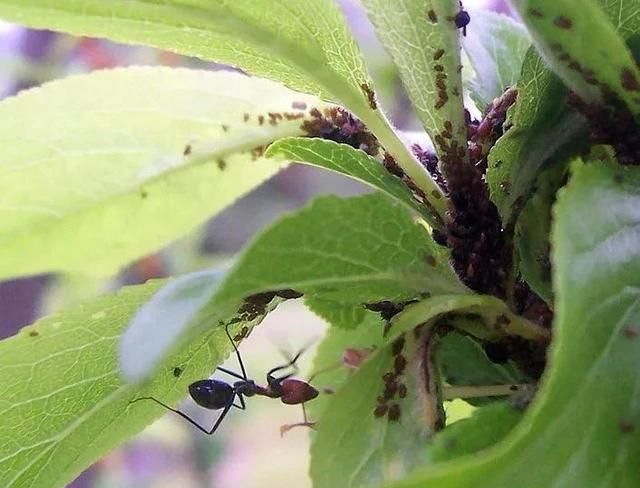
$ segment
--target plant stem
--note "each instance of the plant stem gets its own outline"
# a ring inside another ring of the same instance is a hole
[[[357,114],[365,124],[379,140],[384,148],[391,154],[402,169],[425,194],[425,199],[432,208],[438,221],[429,223],[441,229],[447,210],[447,199],[441,189],[433,180],[427,171],[401,139],[388,120],[379,110],[374,111],[369,110],[365,112]]]

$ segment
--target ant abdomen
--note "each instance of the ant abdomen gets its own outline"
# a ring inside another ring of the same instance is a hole
[[[199,405],[207,409],[216,410],[224,408],[231,402],[235,393],[232,387],[227,383],[213,379],[205,379],[194,382],[189,387],[189,393],[193,400]]]
[[[306,382],[295,379],[285,379],[280,383],[281,393],[281,399],[282,403],[292,405],[301,404],[311,400],[317,397],[319,393],[318,390]]]

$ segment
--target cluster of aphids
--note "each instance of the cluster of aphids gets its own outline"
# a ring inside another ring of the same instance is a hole
[[[383,165],[389,173],[401,179],[406,186],[410,189],[415,200],[424,205],[429,205],[425,192],[419,187],[415,183],[403,170],[397,163],[395,159],[389,153],[385,152],[383,158]],[[441,198],[441,195],[438,191],[434,190],[431,195],[437,199]]]
[[[637,164],[640,159],[640,128],[628,108],[619,99],[615,94],[617,90],[603,83],[597,79],[593,70],[585,67],[564,50],[562,45],[558,43],[552,43],[550,47],[557,59],[566,64],[568,68],[579,74],[588,85],[598,88],[605,104],[590,104],[583,101],[575,94],[570,94],[569,103],[587,118],[591,131],[591,138],[594,143],[611,145],[616,153],[616,157],[620,164]],[[619,76],[619,87],[629,93],[636,95],[635,101],[640,104],[640,82],[631,69],[622,66]],[[548,22],[556,28],[567,31],[573,29],[573,22],[568,16],[556,15],[548,18]],[[526,13],[532,18],[542,22],[546,20],[545,13],[538,9],[529,8]]]
[[[465,119],[467,127],[467,135],[469,142],[469,154],[470,162],[480,169],[483,174],[486,172],[487,164],[486,158],[490,150],[498,139],[502,136],[505,130],[505,123],[508,109],[515,103],[518,93],[516,87],[510,87],[498,98],[492,101],[485,110],[485,116],[480,120],[473,120],[467,110],[465,110]]]
[[[383,301],[371,303],[364,303],[363,305],[367,310],[379,313],[381,318],[385,321],[385,325],[383,333],[383,337],[387,334],[391,325],[391,319],[405,308],[409,304],[417,302],[417,300],[413,300],[404,302],[395,302],[384,300]]]
[[[380,418],[386,415],[390,421],[398,421],[401,415],[401,411],[399,403],[392,401],[397,397],[401,399],[405,398],[407,394],[407,387],[401,380],[407,365],[406,357],[402,354],[405,343],[405,336],[401,336],[392,343],[392,353],[394,358],[393,365],[393,370],[385,373],[382,377],[384,384],[384,388],[382,394],[377,397],[377,405],[373,413],[376,418]]]
[[[249,322],[267,313],[267,307],[275,297],[286,299],[294,299],[302,297],[304,294],[291,289],[277,290],[254,294],[245,298],[243,303],[239,309],[236,316],[228,324],[233,324],[239,322]]]
[[[309,137],[317,137],[348,145],[357,149],[359,149],[372,156],[378,156],[380,145],[376,138],[365,126],[362,122],[347,111],[339,107],[325,108],[322,112],[318,109],[314,108],[309,111],[310,119],[303,122],[301,127]]]

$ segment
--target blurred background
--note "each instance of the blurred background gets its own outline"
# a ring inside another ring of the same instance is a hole
[[[309,433],[304,429],[294,429],[281,439],[279,428],[282,424],[302,421],[302,413],[299,407],[259,398],[249,400],[246,412],[232,411],[214,437],[205,436],[174,415],[166,415],[135,438],[103,458],[70,485],[74,488],[204,488],[257,487],[286,485],[304,488],[311,485],[307,475]],[[10,336],[39,317],[106,291],[156,278],[180,274],[221,264],[230,259],[254,234],[284,213],[298,208],[318,194],[354,195],[367,190],[356,182],[308,167],[291,166],[188,236],[166,248],[137,262],[109,281],[77,276],[44,275],[0,283],[0,339]],[[76,38],[47,31],[36,31],[0,22],[0,96],[6,97],[33,86],[74,73],[131,65],[185,66],[203,69],[221,69],[225,67],[148,48],[122,45],[91,38]],[[323,335],[326,325],[297,302],[288,302],[265,320],[242,345],[242,353],[252,378],[263,378],[265,371],[285,361],[280,351],[293,352],[308,344],[313,344],[301,361],[301,377],[308,376],[314,346]],[[357,0],[340,0],[340,5],[350,26],[364,53],[382,105],[396,126],[406,130],[419,130],[418,125],[392,63],[379,44]],[[465,8],[487,8],[509,15],[513,15],[505,0],[464,0]],[[207,425],[212,425],[218,413],[200,410],[187,399],[182,408]],[[226,367],[238,370],[232,359]]]

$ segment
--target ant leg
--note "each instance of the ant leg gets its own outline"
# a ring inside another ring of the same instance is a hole
[[[213,427],[209,431],[194,420],[186,414],[177,409],[171,407],[153,397],[141,397],[133,400],[129,403],[134,403],[141,400],[152,400],[166,409],[180,416],[202,432],[208,435],[212,435],[216,430],[233,405],[233,401],[235,398],[235,393],[231,400],[224,408],[222,412]]]
[[[246,407],[244,399],[242,395],[243,394],[238,393],[237,396],[239,400],[240,404],[241,405],[238,405],[234,403],[233,406],[241,410],[245,410]]]
[[[233,377],[241,380],[245,380],[245,378],[240,375],[239,374],[225,368],[221,367],[217,367],[216,370],[220,371],[229,375]]]
[[[308,420],[305,407],[305,403],[302,403],[303,417],[304,421],[296,423],[282,425],[280,428],[280,434],[282,438],[285,433],[292,429],[296,427],[307,427],[315,430],[316,428],[317,422]]]
[[[293,372],[280,378],[278,378],[277,381],[282,381],[294,375],[298,370],[297,364],[296,363],[299,358],[303,353],[306,349],[301,349],[287,364],[276,367],[267,372],[267,376],[268,382],[277,380],[273,376],[274,372],[289,368],[293,368]]]
[[[234,349],[242,372],[243,377],[242,379],[246,381],[248,381],[248,379],[246,371],[240,354],[238,349],[229,332],[229,324],[225,324],[225,330],[226,334]]]

